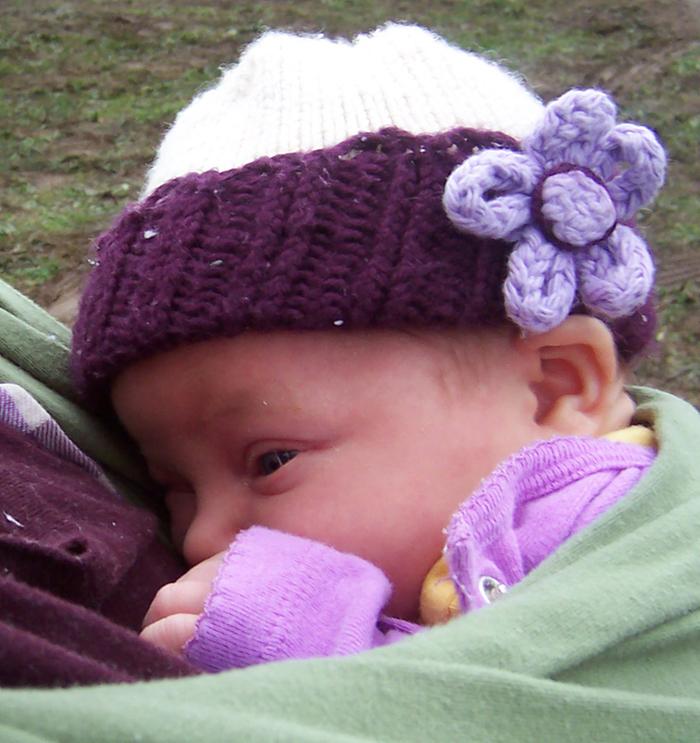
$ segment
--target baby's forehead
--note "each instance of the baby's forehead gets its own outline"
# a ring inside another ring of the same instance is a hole
[[[295,391],[316,396],[327,395],[338,404],[342,401],[365,396],[366,388],[379,388],[410,379],[415,386],[416,394],[426,393],[436,385],[444,390],[452,387],[479,384],[490,377],[495,377],[498,367],[508,364],[517,330],[508,326],[494,328],[448,328],[352,329],[336,332],[314,331],[295,331],[271,334],[253,333],[228,347],[237,358],[236,367],[240,382],[271,396],[293,397]]]
[[[334,331],[320,331],[306,330],[245,333],[233,338],[213,340],[207,344],[195,345],[183,351],[190,359],[211,358],[213,364],[255,372],[255,378],[265,379],[269,376],[279,379],[299,373],[312,375],[345,374],[349,368],[359,369],[388,365],[411,365],[424,361],[453,363],[457,359],[490,359],[496,351],[500,360],[508,353],[512,339],[517,335],[515,327],[501,325],[493,328],[444,328],[420,327],[341,329]]]
[[[426,427],[501,394],[499,368],[509,368],[503,356],[510,336],[502,331],[488,332],[405,329],[332,332],[259,332],[183,346],[131,365],[119,376],[111,391],[116,412],[151,464],[159,465],[192,457],[195,448],[201,458],[237,441],[256,439],[329,441],[344,435],[357,441],[383,431],[377,445],[392,439],[386,432],[397,420],[404,435],[425,436]]]
[[[270,403],[276,399],[290,400],[300,389],[309,395],[314,390],[338,397],[355,394],[359,387],[387,381],[393,375],[418,377],[422,374],[444,376],[457,371],[461,376],[476,371],[482,373],[493,365],[506,363],[512,333],[508,328],[480,329],[439,329],[404,328],[325,331],[284,331],[244,333],[230,338],[219,338],[181,346],[134,363],[119,375],[112,387],[113,398],[120,408],[138,406],[147,398],[158,400],[164,406],[176,404],[181,408],[187,400],[204,409],[243,404],[246,398],[263,396]]]

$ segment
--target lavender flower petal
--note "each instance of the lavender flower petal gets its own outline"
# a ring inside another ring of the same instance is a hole
[[[446,182],[443,198],[443,205],[448,216],[459,230],[473,234],[494,239],[515,239],[519,231],[530,219],[530,196],[540,173],[526,155],[508,150],[486,150],[467,159],[453,171]]]
[[[509,273],[504,285],[505,305],[509,317],[524,330],[536,333],[545,332],[560,324],[568,314],[574,300],[576,285],[574,254],[560,250],[546,240],[539,231],[533,228],[527,228],[509,258]]]
[[[618,225],[609,238],[607,245],[594,245],[583,254],[577,256],[577,265],[579,277],[579,292],[584,303],[591,311],[605,318],[612,319],[629,316],[646,301],[653,286],[654,265],[645,241],[628,226]]]
[[[632,124],[621,124],[613,128],[602,145],[607,156],[602,169],[604,178],[612,178],[608,184],[608,189],[617,209],[618,219],[623,220],[631,218],[639,208],[650,202],[656,195],[664,182],[666,169],[666,155],[663,148],[650,129]],[[627,166],[617,175],[612,177],[616,171],[621,170],[621,164]]]
[[[608,95],[598,90],[575,90],[565,93],[546,107],[543,120],[532,135],[523,142],[523,149],[541,162],[545,170],[559,164],[567,163],[589,167],[593,167],[596,151],[604,137],[615,124],[616,107]]]

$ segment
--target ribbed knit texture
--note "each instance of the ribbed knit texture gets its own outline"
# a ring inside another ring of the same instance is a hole
[[[393,24],[350,42],[278,33],[265,34],[244,52],[238,65],[224,72],[218,85],[198,96],[179,116],[164,140],[148,178],[144,201],[127,207],[114,226],[97,241],[95,267],[82,300],[73,338],[72,372],[77,390],[95,407],[105,403],[110,383],[123,368],[150,355],[208,338],[234,336],[244,331],[422,327],[472,327],[507,323],[507,317],[535,333],[562,321],[570,312],[615,307],[607,316],[623,359],[636,355],[653,335],[654,315],[649,296],[635,292],[622,313],[615,302],[616,289],[629,283],[606,254],[599,256],[601,268],[587,265],[576,296],[572,269],[526,231],[521,249],[503,295],[511,234],[484,232],[460,234],[447,218],[440,200],[449,175],[485,148],[523,159],[513,135],[526,142],[544,113],[540,102],[508,71],[451,45],[423,28]],[[614,245],[632,262],[640,256],[628,231]],[[615,146],[625,158],[635,151],[634,132],[623,132]],[[628,182],[637,205],[647,198],[643,178]],[[649,290],[653,270],[639,272]],[[498,189],[484,199],[501,201]]]
[[[176,346],[218,336],[232,336],[245,330],[469,326],[504,323],[502,288],[509,245],[461,234],[450,225],[441,204],[443,184],[455,165],[480,148],[488,146],[514,147],[515,143],[504,135],[458,129],[440,135],[416,137],[394,129],[352,138],[331,149],[262,159],[235,171],[192,174],[166,183],[142,202],[127,209],[97,244],[98,261],[84,293],[73,337],[73,370],[76,384],[94,403],[104,396],[113,375],[136,360]]]
[[[383,643],[387,637],[377,629],[377,620],[391,593],[391,584],[379,568],[354,555],[339,552],[321,543],[261,527],[253,527],[240,534],[227,552],[196,628],[196,633],[186,647],[186,657],[202,670],[217,671],[284,659],[352,654]]]

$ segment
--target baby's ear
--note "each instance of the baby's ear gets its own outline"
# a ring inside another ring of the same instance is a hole
[[[571,316],[552,331],[517,339],[519,350],[527,356],[530,373],[530,388],[536,399],[536,423],[553,434],[564,435],[600,435],[628,425],[635,407],[624,389],[625,374],[618,361],[613,337],[607,326],[599,320],[586,316]]]

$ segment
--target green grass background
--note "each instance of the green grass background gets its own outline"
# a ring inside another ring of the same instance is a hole
[[[391,19],[420,22],[459,44],[474,49],[523,73],[539,95],[548,100],[571,87],[600,86],[614,94],[625,118],[641,121],[655,128],[669,151],[669,184],[653,208],[642,215],[641,226],[654,246],[659,264],[661,322],[658,352],[639,369],[639,380],[676,391],[700,405],[700,16],[696,1],[686,2],[545,2],[541,0],[407,1],[339,0],[189,3],[172,0],[150,3],[131,0],[58,2],[4,0],[0,38],[0,275],[47,306],[78,283],[85,272],[90,241],[126,202],[137,197],[144,172],[167,125],[198,90],[218,76],[220,66],[233,62],[242,47],[268,26],[352,36]]]

